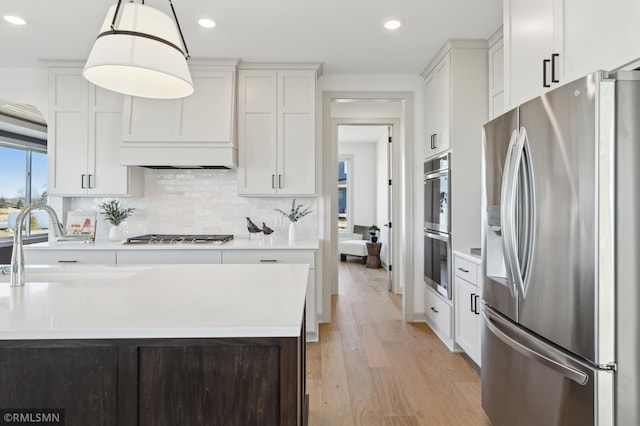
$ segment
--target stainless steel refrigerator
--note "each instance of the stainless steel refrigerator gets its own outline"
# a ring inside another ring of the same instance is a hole
[[[484,276],[482,326],[482,406],[494,426],[617,425],[640,425],[640,71],[627,71],[609,75],[598,72],[564,85],[524,104],[486,124],[483,130],[483,208],[482,251]]]

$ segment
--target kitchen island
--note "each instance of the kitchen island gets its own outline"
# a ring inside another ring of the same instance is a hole
[[[64,408],[66,425],[299,425],[305,422],[304,308],[308,265],[230,265],[56,266],[27,268],[27,285],[13,289],[5,282],[0,283],[0,397],[0,408]]]

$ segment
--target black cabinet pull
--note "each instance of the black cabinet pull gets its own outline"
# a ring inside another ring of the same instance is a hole
[[[83,174],[81,176],[81,188],[84,189],[85,189],[85,176],[87,175]]]
[[[475,313],[476,310],[476,306],[475,308],[474,303],[476,300],[476,295],[475,293],[471,293],[470,296],[470,311]]]
[[[543,87],[546,88],[551,87],[549,83],[547,81],[547,70],[548,66],[550,63],[551,62],[550,59],[544,59],[543,62]]]
[[[557,62],[558,57],[559,59],[559,54],[555,53],[551,55],[551,82],[554,83],[558,83],[559,81],[556,74]]]
[[[274,263],[278,261],[275,259],[260,259],[260,262],[263,263]]]
[[[436,313],[439,313],[439,311],[433,307],[430,307],[431,310]]]
[[[58,263],[76,263],[79,261],[75,260],[58,260]]]
[[[276,175],[272,174],[272,189],[275,189],[275,176]]]
[[[465,269],[461,267],[460,267],[457,269],[465,273],[469,273],[469,270]]]
[[[477,315],[481,314],[480,313],[478,309],[478,303],[479,295],[475,295],[475,308],[474,313]]]
[[[94,187],[92,180],[92,176],[94,175],[90,174],[88,176],[88,188],[90,189],[94,188]]]
[[[282,176],[280,173],[278,176],[278,189],[282,189],[283,188],[282,185]]]

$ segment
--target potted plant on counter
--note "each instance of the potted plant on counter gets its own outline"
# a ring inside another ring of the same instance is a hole
[[[374,224],[368,228],[368,232],[370,236],[370,241],[373,243],[377,242],[378,237],[378,233],[380,230],[381,229]]]
[[[108,221],[111,225],[109,232],[109,241],[118,241],[122,240],[122,233],[119,225],[126,219],[132,215],[134,208],[126,208],[121,206],[118,200],[104,201],[100,206],[101,214],[105,216],[104,219]]]
[[[296,231],[295,224],[298,220],[312,212],[309,207],[302,209],[303,205],[300,204],[296,206],[296,201],[294,198],[292,204],[290,211],[286,212],[280,209],[273,209],[281,213],[290,220],[289,229],[288,233],[289,233],[288,237],[289,241],[296,241]]]

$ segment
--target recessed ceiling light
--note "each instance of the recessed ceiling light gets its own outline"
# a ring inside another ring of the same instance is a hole
[[[401,27],[402,26],[402,22],[400,20],[396,19],[389,19],[384,22],[384,27],[389,30],[395,30]]]
[[[16,25],[25,25],[26,23],[27,22],[23,19],[15,16],[7,15],[3,17],[6,21]]]
[[[203,18],[198,21],[199,25],[200,25],[205,28],[214,28],[216,25],[216,23],[212,20],[211,19]]]

